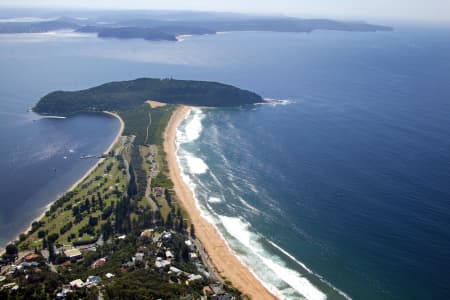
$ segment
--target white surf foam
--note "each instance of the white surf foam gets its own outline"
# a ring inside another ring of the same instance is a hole
[[[265,102],[259,104],[275,106],[280,105],[286,105],[290,104],[295,103],[293,100],[285,99],[280,99],[264,98]]]
[[[221,203],[222,201],[222,199],[217,197],[209,197],[208,202],[211,203]]]
[[[238,198],[241,204],[243,205],[252,212],[256,214],[260,214],[260,211],[258,209],[251,205],[240,196],[238,196]]]
[[[189,172],[187,172],[188,166],[187,166],[181,162],[179,152],[179,148],[176,152],[176,154],[177,162],[180,168],[181,172],[181,176],[183,180],[192,192],[195,203],[200,212],[202,217],[206,219],[209,223],[213,224],[214,220],[210,212],[201,205],[199,201],[196,193],[197,191],[197,185],[190,177]]]
[[[45,119],[65,119],[68,117],[60,116],[44,115],[39,115],[39,118],[40,120]]]
[[[240,243],[245,246],[252,256],[257,258],[280,279],[290,286],[293,289],[302,295],[307,299],[314,300],[322,300],[327,298],[326,295],[299,273],[287,267],[283,261],[279,258],[266,252],[258,240],[260,237],[256,234],[251,232],[249,223],[243,221],[239,218],[235,217],[219,216],[220,221],[224,226],[227,232],[235,238]],[[287,292],[275,287],[277,294],[281,295],[283,299],[290,297],[285,293]],[[255,274],[259,277],[258,273]]]
[[[207,172],[208,168],[207,164],[200,158],[196,157],[192,155],[186,154],[184,157],[191,173],[196,174],[202,174]]]
[[[321,281],[325,283],[334,290],[346,299],[351,300],[352,298],[344,292],[336,287],[326,280],[320,275],[314,272],[303,263],[298,260],[286,251],[279,246],[273,242],[269,240],[267,240],[271,245],[288,257],[292,260],[294,261],[304,269],[308,271],[309,273],[314,275],[320,279]]]
[[[280,299],[298,299],[303,297],[309,300],[321,300],[326,299],[326,295],[315,286],[297,270],[289,267],[282,257],[266,250],[261,242],[262,237],[252,230],[249,223],[238,217],[231,217],[217,214],[209,204],[223,202],[225,197],[204,192],[201,184],[195,175],[206,173],[209,169],[208,165],[200,158],[185,150],[182,144],[194,141],[201,136],[203,115],[200,109],[191,112],[178,129],[176,142],[177,148],[177,160],[181,170],[182,178],[193,192],[196,204],[204,218],[216,228],[227,245],[260,281],[267,288]],[[239,196],[240,203],[247,209],[258,210],[250,205]],[[314,273],[299,261],[299,264],[304,270],[320,278],[320,276]],[[288,257],[292,258],[285,251],[274,244],[273,246]],[[218,177],[212,179],[218,182]],[[199,202],[199,196],[203,202]]]
[[[185,34],[181,35],[177,35],[176,38],[178,42],[181,42],[187,39],[188,38],[192,37],[193,35],[188,34]]]
[[[202,109],[196,109],[191,112],[192,116],[191,120],[188,123],[184,128],[184,133],[185,139],[181,142],[192,142],[199,138],[202,130],[202,120],[204,116],[201,110]]]
[[[248,266],[252,272],[269,290],[281,299],[298,299],[299,294],[303,295],[306,299],[316,300],[321,300],[326,299],[326,296],[306,279],[297,272],[288,268],[281,259],[272,255],[264,250],[259,240],[259,236],[251,231],[250,224],[236,217],[229,217],[216,214],[207,203],[219,203],[223,201],[221,198],[212,196],[207,198],[206,207],[200,203],[197,197],[199,192],[198,186],[194,181],[191,174],[199,173],[192,164],[192,160],[197,158],[192,156],[183,153],[181,160],[187,158],[184,163],[180,163],[183,179],[189,187],[194,193],[194,198],[197,206],[200,210],[203,217],[217,228],[217,224],[222,224],[226,231],[245,247],[245,253],[258,260],[256,269],[254,264],[238,256],[243,263]],[[221,234],[222,237],[230,249],[236,248],[231,248],[227,239]],[[208,170],[203,167],[202,172]],[[237,250],[243,247],[238,245]],[[196,167],[200,164],[197,160]],[[191,166],[189,163],[189,158],[191,161]]]

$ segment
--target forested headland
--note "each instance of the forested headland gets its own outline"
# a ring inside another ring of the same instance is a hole
[[[171,104],[177,104],[212,107],[225,107],[246,105],[263,102],[262,97],[252,92],[229,85],[215,82],[168,79],[141,78],[129,81],[112,82],[84,90],[74,91],[58,91],[52,92],[41,98],[33,110],[38,113],[42,114],[67,116],[82,112],[120,111],[132,109],[142,105],[146,100],[155,100]]]

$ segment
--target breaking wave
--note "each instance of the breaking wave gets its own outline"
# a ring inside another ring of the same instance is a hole
[[[192,191],[197,205],[203,217],[215,227],[226,243],[237,256],[242,263],[249,267],[250,271],[256,276],[267,289],[281,299],[297,299],[320,300],[327,299],[327,294],[320,289],[325,286],[332,289],[343,298],[350,299],[347,295],[333,286],[283,249],[259,233],[251,224],[244,214],[260,215],[260,211],[243,198],[242,192],[234,183],[224,184],[218,171],[212,171],[204,160],[198,157],[199,149],[197,140],[201,136],[203,128],[202,122],[205,116],[201,109],[196,109],[191,112],[180,125],[177,130],[177,159],[181,169],[183,179]],[[259,189],[246,180],[241,180],[248,189],[257,194]],[[225,172],[228,179],[230,166],[225,166],[222,161],[221,171]],[[315,278],[312,283],[311,278]]]
[[[202,119],[204,118],[204,114],[202,113],[201,109],[194,109],[186,118],[187,123],[182,130],[178,129],[177,140],[180,143],[189,143],[194,141],[199,138],[202,130]]]
[[[196,174],[202,174],[207,172],[208,168],[207,164],[200,158],[194,156],[189,154],[186,154],[184,157],[191,173]]]
[[[283,299],[294,299],[302,296],[307,299],[315,300],[326,299],[326,295],[322,292],[298,272],[289,268],[281,258],[267,251],[260,242],[262,238],[256,233],[252,232],[250,224],[236,217],[219,216],[220,221],[223,225],[226,231],[236,240],[234,244],[240,243],[239,252],[245,250],[246,253],[243,259],[241,258],[247,266],[252,266],[253,271],[257,277],[261,279],[270,290],[279,297]]]

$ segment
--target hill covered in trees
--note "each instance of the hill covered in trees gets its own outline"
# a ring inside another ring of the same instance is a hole
[[[111,111],[119,111],[128,110],[140,106],[147,100],[155,100],[172,104],[178,104],[213,107],[239,106],[263,102],[261,96],[249,91],[240,89],[236,87],[215,82],[162,79],[141,78],[134,80],[108,83],[95,87],[84,90],[76,91],[56,91],[48,94],[41,99],[33,109],[36,113],[67,116],[80,112]]]

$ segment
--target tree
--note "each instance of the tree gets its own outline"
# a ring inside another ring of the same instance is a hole
[[[131,164],[130,163],[129,168],[130,178],[128,187],[127,192],[128,196],[133,196],[137,194],[137,187],[134,170]]]
[[[193,239],[197,238],[196,237],[195,233],[195,229],[194,224],[191,224],[190,229],[190,234]]]
[[[41,225],[41,222],[34,221],[31,226],[32,226],[31,231],[32,232],[34,232],[41,227],[42,223]]]
[[[48,239],[49,244],[52,244],[58,239],[59,235],[60,234],[54,233],[52,234],[50,234],[47,239]]]
[[[8,256],[16,256],[18,252],[18,249],[16,245],[14,244],[8,244],[6,247],[5,251]]]
[[[189,251],[188,247],[183,244],[182,249],[182,257],[183,261],[188,262],[189,260]]]
[[[72,209],[72,213],[75,218],[80,212],[79,206],[73,206]]]
[[[169,214],[167,216],[165,224],[166,228],[171,229],[173,226],[173,221],[172,214],[170,211]]]
[[[172,202],[172,198],[170,192],[168,191],[170,190],[166,188],[164,191],[165,197],[166,200],[169,206],[171,206]]]
[[[177,227],[177,231],[181,233],[184,231],[184,221],[182,217],[179,217],[179,221]]]
[[[97,225],[98,223],[98,219],[99,218],[95,217],[90,216],[89,219],[89,225],[93,227]]]
[[[106,241],[107,241],[112,234],[113,232],[113,227],[112,227],[110,222],[108,220],[106,223],[102,225],[101,230],[103,236],[103,240]]]
[[[27,235],[23,233],[22,232],[19,236],[19,240],[22,242],[23,241],[27,238]]]

